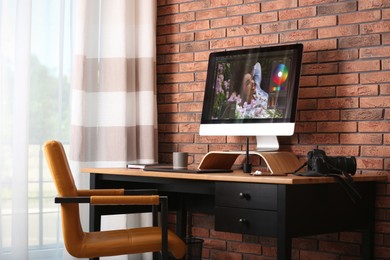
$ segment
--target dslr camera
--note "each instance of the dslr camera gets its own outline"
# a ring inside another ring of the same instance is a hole
[[[341,174],[348,173],[352,175],[356,174],[356,158],[352,156],[348,157],[339,156],[335,157],[327,156],[323,150],[315,149],[307,153],[309,154],[306,156],[308,157],[307,166],[309,171],[311,171],[322,174],[326,175],[327,174]]]

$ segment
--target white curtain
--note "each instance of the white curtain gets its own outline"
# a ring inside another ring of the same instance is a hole
[[[70,55],[65,55],[70,52],[69,37],[69,10],[69,3],[59,0],[0,0],[0,259],[62,259],[63,249],[58,210],[58,206],[53,203],[53,198],[56,193],[42,156],[42,143],[47,139],[55,138],[60,139],[67,145],[70,139],[70,113],[69,104],[70,84],[69,80],[70,72]]]

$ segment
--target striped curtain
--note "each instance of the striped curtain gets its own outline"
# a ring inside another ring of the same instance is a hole
[[[74,24],[76,32],[74,46],[74,68],[72,84],[72,118],[71,159],[89,166],[125,166],[127,162],[149,163],[155,161],[157,156],[157,115],[155,73],[155,35],[156,3],[152,0],[135,1],[117,0],[111,0],[89,1],[75,1],[76,18]]]
[[[71,131],[70,160],[75,179],[79,188],[88,188],[89,174],[78,173],[82,167],[126,167],[126,163],[152,163],[157,161],[157,112],[155,74],[156,1],[152,0],[79,0],[74,2],[73,10],[75,15],[73,22],[74,31],[73,58]],[[115,228],[142,224],[145,218],[140,218],[120,216],[120,220],[110,215],[107,221],[102,220],[102,229]],[[88,227],[87,217],[83,217],[83,227]]]

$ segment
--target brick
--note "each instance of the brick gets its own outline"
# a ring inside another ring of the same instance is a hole
[[[240,37],[237,37],[233,38],[227,38],[219,40],[212,40],[210,43],[210,49],[221,49],[237,47],[241,47],[242,45],[242,38]]]
[[[297,28],[297,22],[295,21],[278,21],[280,22],[262,24],[261,27],[261,32],[264,33],[271,33],[287,31],[296,30]],[[286,41],[282,39],[281,41],[284,42]]]
[[[238,260],[242,260],[242,258],[241,254],[237,253],[233,253],[224,251],[220,251],[212,250],[210,253],[210,259],[221,259]]]
[[[195,39],[199,41],[200,40],[206,40],[220,38],[226,37],[226,30],[224,29],[212,29],[214,30],[210,30],[198,32],[195,33]]]
[[[358,98],[334,98],[332,99],[322,99],[318,100],[318,108],[321,109],[335,109],[354,108],[358,108],[359,104],[359,102]]]
[[[337,110],[316,110],[314,111],[300,111],[300,116],[299,120],[302,121],[330,121],[339,120],[339,111]]]
[[[374,35],[365,35],[353,36],[339,39],[339,47],[343,49],[343,48],[362,47],[372,46],[379,45],[380,43],[380,37],[379,33]]]
[[[177,54],[171,54],[165,55],[164,59],[166,63],[184,62],[190,62],[194,60],[193,58],[193,54],[191,53],[179,53]]]
[[[189,63],[183,63],[179,64],[179,71],[182,72],[188,72],[203,71],[207,70],[208,64],[208,62],[193,62]]]
[[[357,85],[341,86],[337,86],[336,89],[336,96],[340,96],[338,97],[345,96],[374,96],[378,95],[378,85],[374,84],[372,85]]]
[[[359,34],[359,29],[358,25],[346,25],[344,26],[340,26],[329,28],[318,28],[318,37],[319,39],[324,38],[330,38],[341,37],[357,35]]]
[[[387,108],[385,107],[390,107],[390,98],[385,96],[382,96],[378,97],[373,97],[361,98],[360,105],[361,108],[375,108],[382,107]]]
[[[374,83],[389,82],[390,80],[390,72],[388,71],[383,71],[379,72],[375,72],[363,73],[360,75],[360,83],[365,84],[370,83]]]
[[[326,39],[322,40],[317,40],[309,41],[305,42],[305,51],[316,51],[333,50],[337,48],[337,40],[335,39]]]
[[[303,87],[310,87],[308,86],[312,87],[317,86],[318,82],[318,76],[301,76],[300,81],[300,85],[301,89]]]
[[[158,101],[161,102],[167,103],[184,102],[189,102],[193,101],[193,94],[191,93],[174,93],[176,94],[171,94],[159,95],[158,97]]]
[[[220,7],[234,5],[241,4],[242,2],[242,0],[211,0],[211,7],[215,8],[216,7]]]
[[[216,8],[214,9],[210,9],[199,11],[196,12],[196,20],[212,19],[217,18],[226,17],[226,8]]]
[[[208,248],[216,250],[226,250],[226,241],[213,239],[204,239],[203,247]]]
[[[243,46],[248,46],[246,47],[253,46],[257,46],[261,45],[274,44],[278,43],[278,35],[274,34],[276,35],[264,35],[248,36],[244,37],[243,42]]]
[[[157,48],[157,52],[160,54],[175,53],[179,52],[180,46],[179,44],[166,44],[164,45],[158,45]]]
[[[390,70],[390,59],[388,60],[382,60],[382,69],[385,70]]]
[[[322,52],[318,54],[318,58],[319,62],[323,62],[340,61],[354,60],[358,59],[359,51],[355,49],[356,50],[344,50],[328,51]]]
[[[294,42],[306,40],[313,40],[317,38],[317,30],[313,29],[314,30],[301,30],[289,32],[284,32],[280,34],[280,38],[282,43]]]
[[[350,120],[367,121],[382,120],[383,118],[383,110],[379,109],[355,109],[351,110],[342,110],[341,113],[341,120]]]
[[[385,122],[359,122],[359,132],[390,132],[390,122],[389,122],[383,121]],[[390,150],[390,147],[389,148]]]
[[[187,13],[181,13],[169,15],[164,17],[165,19],[164,25],[165,24],[173,24],[185,22],[194,21],[195,19],[195,13],[193,12],[189,12]]]
[[[173,83],[186,82],[190,82],[194,81],[194,74],[192,73],[177,73],[175,74],[162,74],[158,76],[157,81],[159,83]]]
[[[339,138],[337,134],[300,134],[300,144],[339,144]]]
[[[390,84],[381,84],[380,87],[380,93],[383,95],[389,95],[390,93]]]
[[[194,40],[194,33],[190,32],[191,33],[186,33],[174,34],[168,35],[165,37],[166,41],[165,43],[178,43],[192,41]]]
[[[342,85],[355,84],[359,83],[359,75],[355,73],[351,73],[347,74],[341,74],[333,75],[319,76],[319,85],[321,86],[338,85]]]
[[[309,18],[302,19],[298,21],[298,28],[300,29],[317,28],[322,27],[335,26],[337,23],[337,17],[332,15],[333,16],[325,16]]]
[[[357,167],[360,169],[366,169],[379,170],[383,169],[383,159],[377,158],[359,158],[357,161]]]
[[[295,133],[308,133],[315,132],[317,127],[317,124],[314,122],[296,122],[295,129]]]
[[[160,132],[163,133],[173,133],[178,132],[178,126],[180,125],[176,124],[172,124],[170,123],[168,124],[159,124],[158,127],[159,134]],[[164,112],[163,110],[159,111],[161,112],[159,113]]]
[[[340,144],[356,144],[354,145],[360,144],[358,145],[367,144],[381,144],[382,142],[382,135],[380,134],[362,134],[358,133],[354,134],[352,133],[348,133],[350,134],[340,134]]]
[[[232,16],[245,14],[256,13],[260,12],[260,4],[258,3],[253,3],[249,4],[244,4],[233,6],[231,6],[227,7],[227,16]]]
[[[381,14],[380,10],[373,10],[371,11],[367,11],[355,12],[344,14],[340,14],[338,17],[339,24],[357,24],[367,22],[377,21],[381,19]]]
[[[270,13],[258,13],[249,15],[245,15],[243,18],[243,23],[246,24],[256,24],[269,22],[273,22],[277,21],[277,14],[276,12],[272,12]]]
[[[379,46],[381,47],[365,48],[360,49],[360,58],[377,58],[388,57],[388,56],[390,52],[390,46]]]
[[[317,10],[315,6],[310,6],[312,7],[302,7],[294,9],[280,10],[279,13],[279,20],[286,20],[299,19],[316,16],[317,12]]]
[[[163,142],[176,143],[181,143],[188,142],[192,143],[194,139],[192,134],[159,134],[159,141]]]
[[[185,92],[198,91],[204,91],[205,87],[205,83],[203,82],[192,82],[188,83],[181,83],[179,87],[180,92]],[[194,98],[195,101],[204,101],[202,97],[202,100],[198,100]],[[203,98],[203,92],[201,93]],[[195,92],[194,95],[196,94]]]
[[[170,73],[179,72],[179,64],[166,64],[164,65],[158,65],[157,68],[157,73],[166,74],[166,73]]]
[[[193,123],[181,123],[179,126],[178,131],[184,133],[198,133],[199,131],[199,124]]]
[[[158,111],[161,113],[174,112],[178,112],[178,105],[176,104],[158,104]]]
[[[390,7],[390,1],[388,0],[365,0],[360,2],[358,8],[359,6],[359,10],[374,9],[388,7]]]
[[[179,106],[179,112],[201,112],[203,104],[199,102],[195,102],[197,103],[180,103]]]
[[[274,1],[266,1],[262,2],[261,9],[262,12],[272,11],[277,10],[290,9],[294,8],[298,6],[298,1],[296,0],[291,0],[287,1],[283,0],[276,0]]]
[[[321,5],[318,8],[318,15],[322,15],[337,14],[353,12],[357,11],[357,3],[355,2],[347,2],[345,3],[336,3]]]
[[[206,30],[210,28],[210,24],[208,20],[204,20],[200,21],[196,21],[188,23],[184,23],[180,24],[180,32],[188,32],[193,31]]]
[[[245,253],[252,254],[260,254],[261,252],[262,247],[260,244],[256,243],[251,243],[253,244],[247,243],[229,242],[227,244],[227,250],[233,252]]]
[[[331,253],[322,252],[314,251],[300,250],[300,259],[304,260],[315,259],[332,260],[336,260],[340,259],[335,255]]]
[[[201,144],[180,144],[179,147],[179,151],[183,152],[187,152],[190,154],[204,154],[208,152],[207,149],[207,145]],[[194,159],[193,158],[189,158],[189,164],[196,164]]]
[[[210,230],[206,228],[192,227],[191,232],[191,234],[195,237],[209,237]]]
[[[317,100],[315,99],[299,99],[298,101],[297,108],[298,112],[300,110],[312,110],[317,108]]]
[[[380,70],[380,61],[378,60],[369,60],[367,61],[362,61],[344,62],[340,63],[339,70],[341,72],[360,72],[369,71]]]
[[[210,230],[210,238],[226,240],[231,241],[242,241],[243,239],[243,234],[235,233],[224,232],[212,230]]]
[[[180,31],[180,27],[179,24],[171,24],[169,25],[159,26],[159,28],[157,30],[157,35],[165,35],[169,34],[178,33]]]
[[[251,26],[244,26],[227,28],[227,37],[231,37],[242,36],[247,35],[260,34],[260,25],[253,25]]]
[[[222,18],[211,20],[211,28],[218,28],[236,26],[241,25],[243,24],[243,20],[241,16],[236,16],[234,17],[230,17]]]
[[[209,8],[210,6],[210,2],[207,0],[200,0],[196,1],[191,1],[186,3],[182,3],[179,5],[180,11],[180,12],[184,13],[185,12],[195,11]]]
[[[158,11],[157,11],[159,16],[165,15],[178,13],[179,11],[179,5],[175,4],[176,5],[160,6],[158,7]]]
[[[345,132],[356,132],[357,130],[357,123],[353,122],[318,122],[317,125],[317,131],[320,132],[336,132],[340,133]]]
[[[204,51],[209,50],[209,43],[208,41],[204,41],[202,42],[192,42],[180,43],[179,48],[181,53],[182,52],[193,52]]]
[[[335,95],[335,88],[333,87],[322,87],[320,88],[316,87],[314,88],[301,88],[299,91],[299,98],[307,98],[334,97]]]
[[[331,146],[328,145],[324,146],[320,146],[317,148],[324,150],[328,156],[358,156],[359,154],[359,146],[355,145],[339,145],[335,146],[329,145]],[[328,240],[333,239],[333,234],[329,234],[324,236],[329,236]]]
[[[303,64],[302,67],[301,73],[305,75],[316,74],[332,74],[338,72],[338,64],[336,63],[321,63],[317,64]]]

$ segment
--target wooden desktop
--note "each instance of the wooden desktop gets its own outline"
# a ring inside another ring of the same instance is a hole
[[[177,234],[182,237],[186,237],[187,223],[187,212],[201,212],[215,215],[215,230],[219,231],[277,237],[277,259],[291,259],[291,242],[293,237],[352,230],[359,230],[363,231],[362,259],[372,259],[374,244],[374,223],[375,185],[376,181],[385,181],[388,177],[377,174],[359,174],[353,177],[355,183],[363,198],[356,203],[352,202],[343,189],[332,177],[303,177],[291,175],[285,176],[253,176],[237,171],[226,173],[198,174],[144,171],[139,169],[115,168],[86,168],[82,171],[90,174],[90,189],[112,188],[141,189],[157,189],[160,194],[167,195],[169,199],[169,209],[177,212]],[[123,213],[128,211],[125,207],[115,213],[107,207],[94,205],[91,209],[90,218],[90,231],[100,230],[100,220],[102,215]]]

